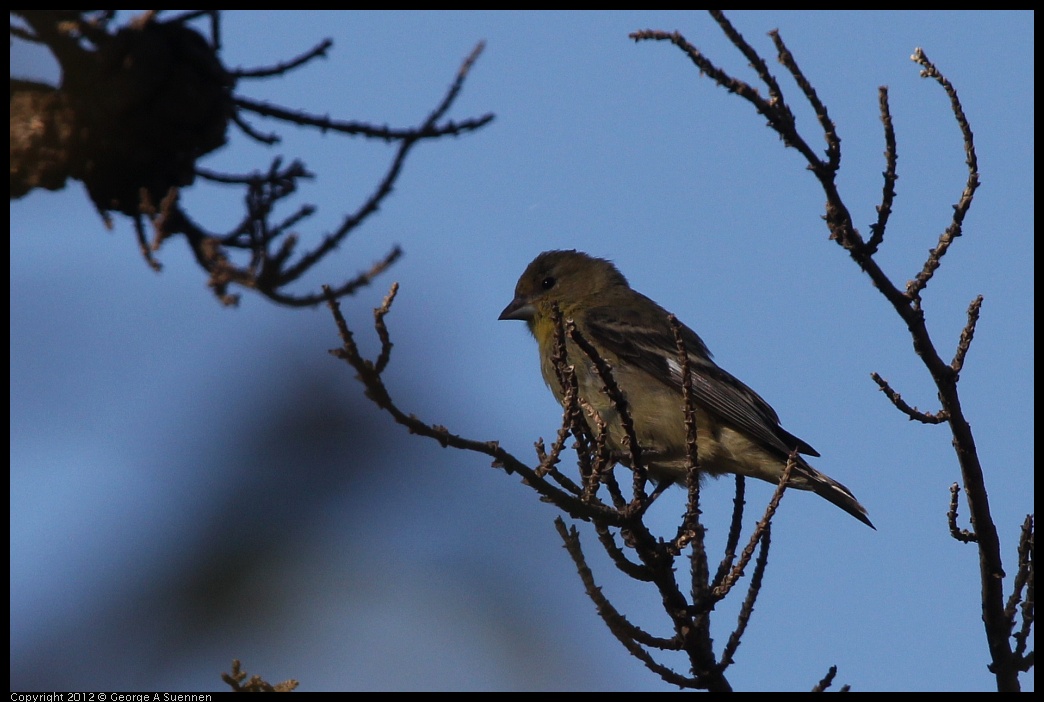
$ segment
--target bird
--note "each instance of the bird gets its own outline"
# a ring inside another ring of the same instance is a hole
[[[574,250],[551,250],[538,254],[518,279],[513,298],[499,315],[500,320],[524,320],[538,344],[543,378],[561,405],[565,399],[553,358],[556,342],[554,307],[611,367],[612,377],[625,399],[641,449],[641,461],[653,480],[685,483],[688,464],[682,370],[670,313],[651,299],[633,289],[613,262]],[[689,327],[679,324],[688,362],[697,428],[697,461],[701,476],[743,475],[779,484],[792,451],[798,453],[786,486],[814,492],[872,528],[868,513],[847,487],[812,467],[801,455],[821,456],[811,445],[784,429],[775,410],[751,388],[717,365],[703,340]],[[631,457],[617,404],[611,400],[591,358],[565,334],[566,363],[574,365],[580,395],[588,412],[596,411],[607,425],[607,442],[615,462],[630,466]]]

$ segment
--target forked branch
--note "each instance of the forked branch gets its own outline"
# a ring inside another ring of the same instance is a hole
[[[930,424],[949,423],[973,530],[958,529],[956,522],[958,491],[954,489],[949,514],[950,531],[956,539],[977,544],[982,597],[982,617],[998,691],[1019,690],[1018,672],[1032,662],[1032,653],[1023,656],[1024,649],[1012,652],[1011,639],[1022,645],[1032,621],[1031,593],[1022,633],[1012,633],[1014,604],[1005,606],[1000,542],[990,511],[983,473],[970,426],[961,407],[957,384],[971,345],[983,298],[978,295],[968,308],[968,319],[949,364],[943,360],[928,332],[922,307],[922,294],[950,247],[963,232],[963,224],[979,182],[973,133],[954,86],[918,47],[911,58],[922,67],[921,77],[934,79],[946,93],[964,145],[967,176],[949,222],[921,268],[901,289],[873,258],[883,243],[896,192],[897,170],[897,143],[886,88],[879,89],[880,115],[884,129],[885,161],[883,192],[869,240],[864,241],[842,199],[835,178],[841,155],[841,142],[829,113],[778,32],[769,32],[779,60],[814,111],[827,146],[825,157],[818,156],[808,145],[809,141],[798,132],[796,122],[777,79],[771,73],[766,62],[719,11],[710,11],[716,23],[747,60],[768,93],[767,99],[752,85],[724,71],[677,32],[642,30],[629,35],[636,41],[667,41],[681,49],[703,74],[723,88],[749,102],[788,146],[800,152],[822,187],[827,199],[825,218],[832,239],[842,246],[897,312],[909,330],[914,348],[937,387],[941,409],[929,413],[912,406],[876,372],[871,377],[897,408],[911,419]],[[1032,582],[1032,558],[1020,560],[1021,582]],[[1011,597],[1021,603],[1022,589],[1017,582]],[[1026,530],[1032,533],[1032,519],[1028,517]]]

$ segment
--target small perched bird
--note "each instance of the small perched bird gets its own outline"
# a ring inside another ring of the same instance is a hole
[[[611,367],[613,378],[625,397],[641,449],[641,461],[655,480],[685,481],[687,457],[681,366],[668,312],[651,299],[631,289],[626,279],[611,262],[570,249],[543,252],[530,263],[516,284],[514,298],[498,317],[502,320],[524,320],[538,343],[543,377],[561,404],[564,396],[552,359],[556,336],[551,310],[556,304],[563,320],[572,320],[578,331]],[[681,335],[688,355],[693,401],[696,410],[698,463],[700,472],[716,476],[727,473],[754,477],[776,484],[781,480],[790,452],[820,456],[809,444],[782,428],[774,408],[751,389],[716,364],[700,336],[682,324]],[[631,453],[626,447],[618,409],[605,393],[604,385],[588,356],[566,335],[567,362],[574,365],[581,397],[608,425],[608,444],[615,460],[629,466]],[[791,471],[788,486],[814,492],[873,528],[866,511],[848,488],[813,468],[800,456]]]

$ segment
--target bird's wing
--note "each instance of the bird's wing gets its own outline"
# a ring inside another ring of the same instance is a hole
[[[730,425],[762,443],[786,455],[796,447],[800,453],[819,456],[815,449],[780,426],[778,415],[768,403],[750,388],[714,363],[706,346],[698,334],[681,324],[681,333],[689,360],[694,402]],[[657,380],[681,392],[682,380],[676,341],[662,308],[643,296],[644,300],[660,313],[655,315],[643,314],[641,310],[615,306],[589,308],[583,316],[579,331],[589,335],[594,345],[615,355],[623,361],[641,369]]]

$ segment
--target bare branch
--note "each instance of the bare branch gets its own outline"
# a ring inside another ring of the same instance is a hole
[[[1014,579],[1012,591],[1005,608],[1005,615],[1014,627],[1017,609],[1022,614],[1022,625],[1012,636],[1016,642],[1014,653],[1018,661],[1019,669],[1027,672],[1032,664],[1033,652],[1026,653],[1027,646],[1035,618],[1035,595],[1034,520],[1032,515],[1027,515],[1021,528],[1018,549],[1018,569]]]
[[[628,559],[622,548],[617,544],[614,536],[608,527],[596,523],[595,528],[597,536],[604,549],[616,568],[632,579],[651,583],[654,579],[651,570],[648,566],[636,563]]]
[[[556,526],[601,617],[628,651],[665,680],[681,686],[723,690],[732,689],[722,673],[731,663],[748,625],[763,582],[770,544],[770,525],[798,457],[792,453],[769,504],[738,557],[736,551],[741,537],[745,483],[738,477],[733,515],[723,556],[710,583],[699,505],[698,413],[692,397],[688,354],[676,321],[672,319],[682,377],[686,434],[688,502],[681,526],[670,541],[654,535],[643,521],[647,509],[669,484],[663,481],[647,496],[645,466],[627,398],[613,377],[613,369],[571,321],[552,308],[553,341],[550,361],[563,409],[562,422],[549,453],[541,440],[536,443],[539,464],[534,470],[491,442],[472,441],[403,413],[391,400],[380,376],[390,361],[391,341],[384,323],[391,301],[390,295],[374,317],[381,348],[376,363],[361,358],[337,304],[328,291],[327,296],[344,344],[333,353],[351,364],[372,400],[412,432],[436,439],[439,444],[492,455],[495,465],[520,474],[541,496],[575,518],[592,521],[602,547],[618,570],[656,588],[675,634],[670,638],[654,637],[629,622],[597,586],[581,550],[578,532],[558,520]],[[1020,545],[1020,562],[1014,590],[1004,607],[999,542],[989,511],[982,472],[969,425],[961,408],[956,384],[975,330],[982,298],[972,303],[953,361],[944,363],[929,336],[919,296],[960,228],[978,182],[971,133],[953,89],[919,51],[926,73],[944,85],[965,138],[970,175],[952,222],[917,279],[901,291],[873,258],[883,240],[893,204],[897,179],[897,148],[886,88],[878,92],[886,145],[884,183],[870,240],[864,243],[834,182],[841,159],[841,140],[826,108],[777,31],[770,34],[780,60],[816,114],[827,145],[825,159],[818,156],[799,132],[780,86],[760,56],[718,10],[711,13],[724,33],[748,60],[770,97],[720,69],[679,34],[648,30],[632,33],[633,40],[668,41],[683,51],[702,74],[751,103],[787,145],[800,151],[826,194],[826,222],[831,236],[870,278],[907,325],[914,347],[938,387],[941,409],[933,414],[912,407],[876,373],[871,377],[901,412],[925,424],[949,423],[963,478],[973,532],[957,529],[957,486],[952,490],[949,522],[955,538],[978,543],[984,621],[998,690],[1018,690],[1017,672],[1033,664],[1033,652],[1025,653],[1033,617],[1032,521],[1028,521]],[[754,558],[754,569],[733,630],[719,660],[715,660],[709,614],[734,588]],[[653,659],[648,648],[683,651],[689,657],[691,676],[682,676]],[[556,468],[568,436],[574,436],[580,485],[563,476]],[[396,158],[384,180],[360,211],[375,209],[397,176],[398,160],[412,142],[404,135]],[[690,546],[691,601],[682,593],[675,574],[677,557]],[[616,460],[629,464],[633,475],[633,497],[625,499],[612,469]],[[579,386],[576,369],[581,362],[597,376],[596,389]],[[833,683],[837,668],[832,668],[815,689],[825,689]],[[421,128],[436,128],[441,116],[437,108]],[[1024,628],[1013,634],[1015,612],[1021,607]],[[382,139],[390,134],[377,131],[368,136]],[[327,241],[344,235],[338,230]]]
[[[968,322],[962,331],[956,353],[950,365],[953,370],[956,377],[958,377],[963,367],[966,356],[973,338],[975,329],[979,316],[980,309],[983,301],[983,295],[978,295],[969,306],[967,314],[968,318]]]
[[[742,529],[742,520],[745,502],[745,478],[740,475],[735,476],[736,488],[733,513],[723,557],[719,565],[713,580],[709,585],[711,590],[718,588],[730,571],[736,558],[736,551]]]
[[[959,484],[953,483],[950,488],[950,506],[947,515],[949,530],[952,537],[957,540],[965,543],[976,542],[978,539],[974,532],[968,530],[960,529],[957,524],[959,493]]]
[[[634,496],[631,508],[636,510],[643,509],[647,503],[647,497],[644,491],[646,479],[645,469],[641,455],[642,451],[630,412],[628,402],[613,377],[610,365],[601,357],[596,349],[582,335],[571,320],[565,320],[566,332],[570,340],[575,343],[591,362],[603,385],[603,390],[614,407],[618,410],[620,422],[624,433],[623,442],[628,448],[629,452],[630,467],[634,474]]]
[[[826,163],[817,158],[814,162],[831,174],[836,172],[840,166],[841,152],[841,141],[834,124],[829,115],[826,107],[819,98],[815,90],[798,66],[795,58],[786,46],[778,31],[774,30],[768,33],[777,48],[779,62],[786,67],[813,109],[822,128],[827,145],[827,158]],[[814,160],[806,156],[812,164]]]
[[[942,423],[948,420],[949,416],[945,409],[935,413],[928,413],[920,410],[907,404],[897,392],[876,372],[872,372],[871,377],[878,385],[880,390],[886,394],[895,406],[912,420],[916,420],[928,424],[935,424]]]
[[[756,72],[758,76],[765,84],[769,92],[769,101],[765,104],[778,106],[789,113],[785,105],[782,92],[775,78],[768,69],[767,64],[742,36],[720,10],[709,10],[708,12],[717,23],[727,37],[741,52]]]
[[[758,555],[746,595],[737,618],[737,626],[731,634],[721,656],[721,666],[723,670],[733,663],[735,653],[739,646],[754,609],[755,604],[762,585],[764,573],[767,566],[771,535],[771,526],[770,522],[765,522],[764,532],[761,538]]]
[[[332,39],[327,38],[308,51],[295,58],[285,62],[281,62],[270,67],[251,69],[234,69],[229,72],[236,78],[265,78],[284,74],[317,58],[326,58],[328,49],[333,45]]]
[[[375,328],[382,348],[374,365],[374,372],[379,375],[383,372],[389,362],[391,349],[393,345],[390,339],[387,327],[384,319],[390,311],[391,305],[399,289],[398,282],[392,284],[380,307],[374,310]]]
[[[817,685],[812,688],[811,692],[823,692],[831,686],[838,670],[836,666],[831,666],[826,675]],[[841,692],[850,692],[850,686],[845,685],[838,690]]]
[[[528,485],[536,490],[545,498],[575,518],[586,520],[597,518],[610,525],[621,526],[626,522],[619,513],[596,502],[586,502],[550,484],[533,469],[506,451],[495,441],[475,441],[452,433],[444,426],[425,423],[412,414],[406,414],[394,403],[377,369],[377,364],[362,357],[351,332],[340,310],[340,306],[333,292],[328,286],[324,286],[326,301],[333,315],[343,344],[341,348],[330,350],[331,354],[346,361],[354,370],[366,389],[366,395],[379,407],[391,414],[395,421],[405,426],[411,433],[435,439],[441,446],[481,453],[493,458],[493,466],[503,468],[510,473],[518,473]],[[381,315],[382,323],[387,310]]]
[[[282,140],[277,134],[261,132],[248,123],[238,111],[231,116],[232,122],[237,126],[250,138],[264,145],[273,145],[278,143]]]
[[[934,78],[944,89],[950,99],[952,111],[962,132],[968,170],[968,178],[960,199],[954,206],[954,213],[951,223],[940,237],[937,246],[932,249],[921,272],[907,285],[907,295],[919,301],[921,291],[925,288],[952,242],[963,233],[963,221],[970,206],[979,183],[974,137],[955,89],[948,79],[930,62],[921,48],[917,48],[910,59],[923,66],[921,77]]]
[[[667,318],[674,335],[682,383],[683,407],[686,431],[686,483],[688,491],[688,499],[685,519],[681,529],[690,530],[692,522],[698,521],[699,509],[699,488],[700,478],[699,471],[697,418],[692,386],[692,370],[689,354],[684,341],[681,322],[671,313]]]
[[[235,304],[239,296],[229,291],[236,286],[256,291],[278,304],[313,307],[324,300],[322,292],[292,293],[288,288],[334,250],[388,199],[411,151],[418,143],[470,133],[492,122],[493,114],[459,120],[445,119],[483,47],[481,42],[467,55],[437,105],[418,126],[397,128],[334,118],[265,104],[234,92],[238,79],[278,77],[325,55],[333,44],[328,38],[297,57],[265,68],[228,70],[220,59],[220,12],[211,10],[186,12],[163,22],[158,11],[141,12],[122,27],[112,28],[113,11],[15,11],[29,28],[12,30],[12,36],[44,44],[54,55],[65,74],[58,88],[22,81],[12,81],[12,199],[37,188],[59,189],[69,178],[82,179],[91,200],[108,226],[113,211],[130,217],[138,244],[148,265],[158,271],[157,244],[181,233],[217,296],[224,304]],[[348,214],[312,248],[291,259],[303,237],[289,229],[315,211],[310,205],[296,206],[291,216],[276,216],[277,205],[296,191],[300,180],[312,177],[298,160],[284,169],[277,158],[267,172],[249,176],[219,175],[198,165],[201,158],[227,143],[230,124],[236,126],[248,138],[269,146],[279,141],[279,134],[259,131],[246,119],[250,113],[321,131],[383,140],[397,145],[387,171],[356,211]],[[175,204],[152,247],[147,249],[141,214],[150,215],[169,192],[192,186],[197,176],[209,181],[244,188],[245,215],[225,235],[209,229]],[[373,277],[362,275],[333,288],[334,295],[349,295]],[[199,17],[210,18],[210,40],[188,24]],[[402,250],[394,246],[380,270],[397,259]],[[191,111],[171,110],[165,106],[191,104]]]
[[[595,603],[599,614],[613,634],[633,656],[666,681],[684,688],[700,687],[697,679],[679,675],[669,668],[655,662],[640,644],[639,639],[647,645],[676,650],[680,648],[676,643],[666,639],[654,639],[629,623],[611,604],[602,594],[583,555],[575,527],[567,528],[561,518],[556,518],[555,524],[576,567],[589,597]]]
[[[897,179],[897,146],[888,99],[888,88],[882,85],[879,89],[879,96],[880,116],[884,130],[886,170],[882,174],[884,179],[881,202],[877,207],[878,217],[876,223],[870,226],[871,234],[866,246],[867,253],[871,255],[875,254],[883,240],[888,220],[892,211],[892,205],[896,195],[895,186]]]
[[[359,136],[386,141],[413,141],[458,135],[477,130],[492,121],[494,115],[488,114],[478,118],[465,120],[458,123],[450,121],[442,125],[426,124],[421,129],[395,129],[386,126],[380,127],[364,122],[335,120],[327,116],[314,115],[306,112],[293,110],[239,96],[234,101],[236,106],[243,110],[298,125],[317,128],[324,132],[331,131],[353,136]]]
[[[292,691],[298,687],[298,681],[292,679],[273,685],[267,682],[260,676],[256,675],[252,676],[247,681],[247,673],[241,669],[241,664],[239,660],[232,660],[231,673],[221,673],[222,680],[236,692],[287,692]]]
[[[725,597],[742,575],[760,541],[767,536],[771,520],[786,489],[788,480],[796,459],[797,452],[793,452],[789,458],[778,485],[766,508],[763,518],[759,521],[746,546],[741,554],[738,562],[718,586],[711,591],[711,598],[713,602],[719,601]],[[706,606],[713,606],[712,602],[708,602]]]

